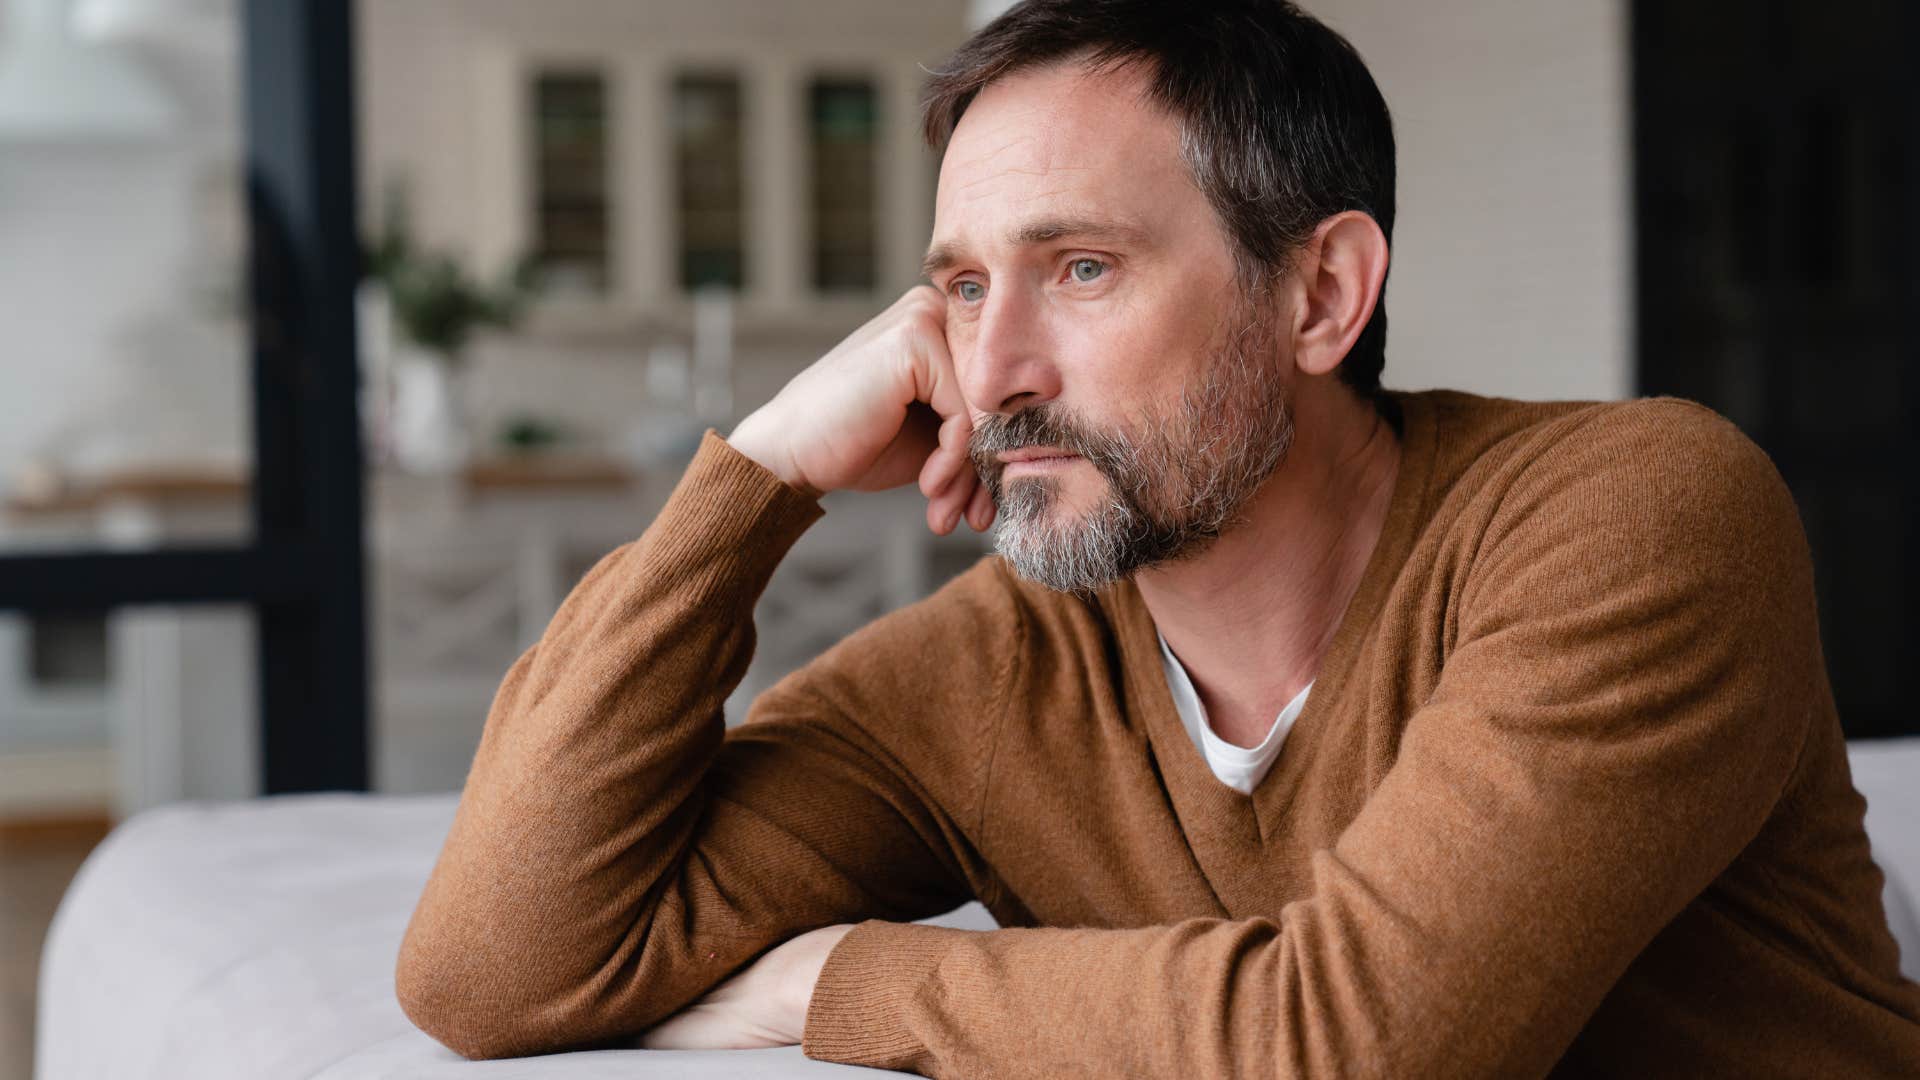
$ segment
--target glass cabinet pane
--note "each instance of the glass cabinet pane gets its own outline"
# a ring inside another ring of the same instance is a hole
[[[605,292],[609,278],[610,218],[607,89],[605,77],[597,72],[544,72],[534,79],[535,215],[535,247],[544,281],[557,292]]]
[[[813,286],[820,291],[871,291],[877,284],[876,174],[878,130],[876,89],[870,80],[836,78],[814,80],[809,93],[813,241]]]
[[[744,286],[744,185],[742,95],[740,80],[733,75],[705,74],[679,76],[673,89],[673,117],[676,205],[679,233],[679,281],[690,291],[704,285],[723,285],[738,290]]]

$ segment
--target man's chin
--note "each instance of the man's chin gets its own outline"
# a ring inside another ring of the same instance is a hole
[[[1092,593],[1125,576],[1125,556],[1112,529],[1056,503],[1034,512],[1000,519],[996,531],[996,551],[1015,573],[1027,580],[1061,593]]]
[[[1167,526],[1154,526],[1110,503],[1087,511],[1076,511],[1057,499],[1040,506],[1027,505],[1018,513],[1000,516],[995,533],[995,550],[1020,577],[1058,592],[1087,594],[1143,572],[1187,561],[1210,551],[1220,536]]]
[[[1118,576],[1089,574],[1070,560],[1063,560],[1058,549],[1040,551],[1003,544],[997,546],[997,554],[1019,578],[1055,592],[1082,595],[1095,593],[1117,580]]]

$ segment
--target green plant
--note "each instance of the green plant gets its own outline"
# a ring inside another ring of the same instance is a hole
[[[445,253],[419,250],[411,237],[408,203],[404,185],[390,184],[379,236],[363,247],[363,272],[383,285],[389,296],[395,325],[408,340],[458,363],[471,334],[484,326],[510,330],[522,317],[528,300],[538,291],[537,262],[531,257],[520,257],[501,282],[489,287],[470,276],[454,257]]]
[[[532,414],[518,413],[507,419],[501,426],[498,437],[499,443],[507,449],[516,453],[531,453],[553,447],[566,440],[567,431],[561,424]]]

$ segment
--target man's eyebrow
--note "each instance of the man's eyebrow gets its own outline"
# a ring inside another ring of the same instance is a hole
[[[922,268],[922,276],[929,279],[939,272],[960,261],[960,252],[955,246],[947,244],[935,244],[929,251],[923,261]]]
[[[1144,242],[1147,230],[1121,220],[1089,218],[1055,218],[1041,220],[1022,225],[1013,232],[1011,238],[1016,245],[1030,245],[1066,238],[1083,238],[1106,241]]]
[[[1147,240],[1147,231],[1127,222],[1109,219],[1063,217],[1043,219],[1024,224],[1011,231],[1010,240],[1015,246],[1028,246],[1069,238],[1082,238],[1095,241],[1138,244]],[[964,252],[958,245],[937,242],[929,251],[922,264],[922,275],[929,278],[962,259]]]

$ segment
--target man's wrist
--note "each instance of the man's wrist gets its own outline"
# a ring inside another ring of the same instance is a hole
[[[756,598],[792,545],[825,512],[817,500],[811,500],[729,445],[715,429],[709,429],[669,497],[641,537],[649,567],[676,578],[698,570],[695,576],[709,588],[745,587]]]
[[[911,1069],[924,1049],[909,1023],[912,999],[952,947],[977,933],[936,925],[865,920],[842,937],[829,952],[816,981],[803,1026],[802,1052],[810,1058],[878,1068]]]
[[[789,486],[814,499],[820,498],[824,493],[807,482],[794,466],[791,455],[761,435],[765,422],[757,411],[740,422],[724,439],[738,452],[762,466]]]
[[[803,935],[807,940],[807,947],[798,958],[797,970],[787,986],[790,997],[788,1015],[794,1020],[790,1032],[796,1045],[802,1041],[807,1013],[810,1009],[813,995],[828,956],[843,938],[854,928],[854,924],[840,924]]]

